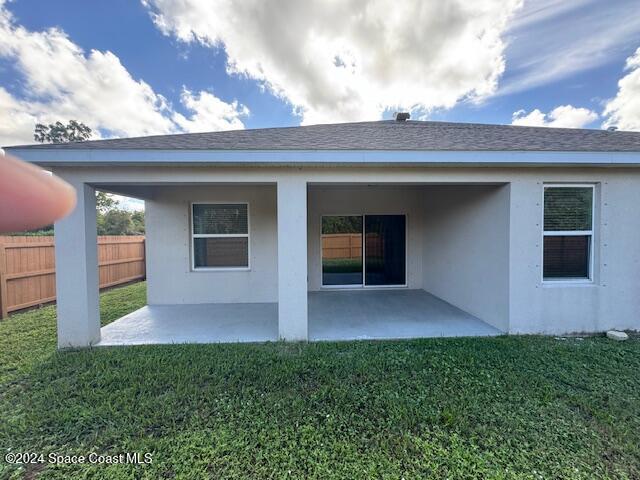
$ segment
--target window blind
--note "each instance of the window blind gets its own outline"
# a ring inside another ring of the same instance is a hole
[[[544,239],[544,277],[549,279],[560,278],[587,278],[589,275],[589,262],[590,236],[546,236]]]
[[[246,204],[193,204],[193,234],[248,234],[248,217]]]
[[[202,237],[194,239],[194,265],[196,268],[201,267],[248,267],[248,237]]]
[[[593,189],[589,187],[564,187],[554,188],[550,187],[545,189],[544,198],[544,231],[590,231],[592,228],[592,219]]]

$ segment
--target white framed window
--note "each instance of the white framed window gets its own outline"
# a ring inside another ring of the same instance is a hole
[[[250,243],[249,232],[249,205],[245,202],[224,203],[216,202],[193,202],[191,206],[192,268],[196,270],[249,270],[249,247]]]
[[[549,282],[591,282],[593,278],[595,185],[590,184],[546,184],[544,188],[543,235],[543,282]]]

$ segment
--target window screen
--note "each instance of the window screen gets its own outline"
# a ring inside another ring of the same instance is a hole
[[[192,204],[192,228],[193,268],[248,268],[249,262],[248,204]]]
[[[248,225],[247,204],[193,204],[193,210],[194,234],[248,234]]]
[[[589,187],[548,187],[545,189],[544,208],[544,227],[545,231],[590,231],[592,228],[592,218],[593,188]]]
[[[594,188],[590,186],[544,186],[544,212],[543,279],[548,280],[571,279],[591,279],[591,261],[593,245],[593,200]]]

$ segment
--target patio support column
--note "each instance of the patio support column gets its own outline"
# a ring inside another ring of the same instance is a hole
[[[55,251],[56,273],[57,318],[58,348],[85,347],[100,341],[99,290],[96,220],[96,207],[95,190],[87,184],[79,182],[71,182],[77,190],[77,205],[70,215],[55,223]]]
[[[279,336],[283,340],[298,341],[308,339],[307,282],[307,187],[306,180],[294,176],[284,178],[278,181],[277,188],[278,276],[278,314]]]

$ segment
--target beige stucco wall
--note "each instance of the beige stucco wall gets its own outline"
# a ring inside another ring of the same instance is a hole
[[[602,331],[612,328],[640,330],[640,172],[636,170],[626,171],[611,169],[592,171],[563,172],[551,170],[538,173],[524,171],[513,180],[511,188],[510,240],[510,333],[553,333]],[[597,184],[595,205],[594,282],[585,284],[568,282],[555,284],[546,284],[541,281],[542,263],[542,216],[543,182],[591,182]]]
[[[424,213],[423,278],[423,289],[476,316],[503,331],[508,331],[509,323],[509,184],[498,185],[428,186],[423,190]]]
[[[175,186],[156,189],[153,200],[145,201],[148,294],[148,303],[153,304],[263,302],[276,302],[278,293],[277,282],[276,186],[255,185],[249,186],[217,186]],[[233,271],[191,270],[190,203],[199,201],[226,202],[249,202],[250,260],[250,269],[246,271]]]

